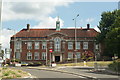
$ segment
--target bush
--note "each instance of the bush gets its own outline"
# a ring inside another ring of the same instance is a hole
[[[20,63],[21,61],[18,59],[12,59],[11,62],[16,62]]]
[[[9,69],[6,67],[1,68],[4,70],[5,70]]]
[[[9,76],[9,72],[5,72],[4,74],[3,72],[3,76]]]
[[[109,69],[116,72],[120,72],[120,62],[116,61],[114,61],[114,62],[108,65]]]
[[[28,63],[28,66],[40,66],[41,64],[41,62],[32,62]]]
[[[104,56],[102,57],[103,61],[111,61],[112,59],[113,58],[106,56]]]

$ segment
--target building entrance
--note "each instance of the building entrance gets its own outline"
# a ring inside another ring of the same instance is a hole
[[[55,56],[55,62],[60,62],[60,56]]]

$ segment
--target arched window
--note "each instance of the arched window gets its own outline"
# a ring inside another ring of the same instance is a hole
[[[60,51],[61,47],[61,39],[58,37],[57,36],[54,40],[54,47],[55,51]]]

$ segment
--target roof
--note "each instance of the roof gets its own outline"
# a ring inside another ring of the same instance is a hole
[[[69,37],[74,37],[75,35],[75,28],[71,29],[61,29],[60,31],[56,31],[56,29],[32,29],[26,30],[28,29],[23,29],[17,33],[13,36],[11,37],[45,37],[51,34],[57,33],[61,33],[67,35]],[[83,29],[77,28],[76,31],[77,37],[97,37],[95,36],[99,33],[94,29],[93,28],[87,29]]]

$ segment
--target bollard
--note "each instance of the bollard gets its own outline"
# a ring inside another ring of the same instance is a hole
[[[98,64],[96,63],[94,63],[94,70],[97,71],[98,69]]]
[[[88,66],[86,65],[86,61],[84,61],[84,67]]]

